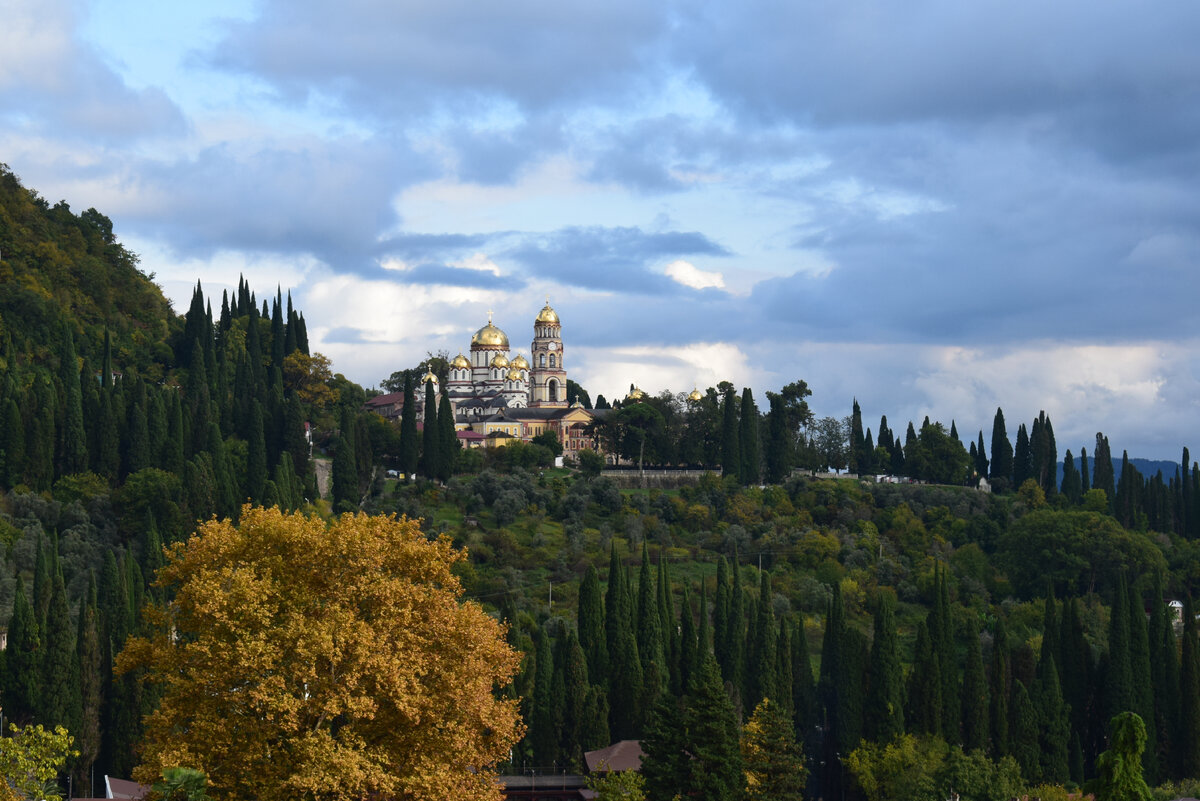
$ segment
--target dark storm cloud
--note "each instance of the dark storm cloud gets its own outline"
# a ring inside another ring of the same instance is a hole
[[[680,285],[663,275],[647,269],[650,262],[698,254],[728,256],[726,249],[701,234],[693,232],[647,232],[631,227],[595,227],[568,228],[542,235],[527,235],[501,255],[525,267],[532,274],[568,285],[590,289],[647,294],[664,294],[685,291]]]
[[[1033,117],[1070,138],[1082,138],[1113,152],[1132,144],[1137,150],[1188,146],[1200,120],[1195,104],[1200,95],[1200,48],[1195,48],[1194,33],[1200,26],[1200,7],[1180,0],[1159,4],[1152,10],[1132,0],[1097,5],[1079,0],[1050,4],[1026,0],[964,4],[948,0],[897,4],[876,0],[831,4],[807,0],[765,0],[733,5],[713,2],[682,16],[671,57],[694,68],[696,76],[730,107],[759,119],[785,119],[819,125],[886,125],[909,122],[983,122]],[[731,47],[737,41],[754,46]]]
[[[571,99],[625,95],[655,60],[656,44],[668,27],[662,9],[632,0],[593,4],[556,4],[527,0],[498,4],[453,0],[437,3],[407,2],[334,2],[330,0],[266,1],[254,22],[229,22],[226,37],[212,56],[213,64],[261,75],[285,93],[304,96],[315,90],[373,118],[404,109],[450,106],[461,111],[500,99],[528,107],[544,107]]]

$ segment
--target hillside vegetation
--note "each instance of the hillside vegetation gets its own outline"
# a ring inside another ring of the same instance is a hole
[[[1102,433],[1090,457],[1066,452],[1061,480],[1052,425],[1043,413],[1010,444],[1000,410],[987,447],[982,432],[965,446],[954,427],[927,420],[899,436],[883,419],[873,435],[856,404],[847,420],[813,420],[802,380],[767,395],[768,411],[724,381],[695,401],[671,394],[619,403],[594,433],[605,448],[648,463],[709,467],[697,484],[668,492],[621,489],[587,452],[577,470],[550,468],[553,439],[482,452],[458,450],[445,403],[421,432],[411,412],[395,425],[362,410],[367,394],[309,348],[304,317],[280,290],[262,302],[242,280],[233,297],[207,298],[199,284],[187,312],[177,316],[98,212],[51,206],[0,169],[0,541],[0,619],[8,633],[0,690],[8,720],[68,726],[81,754],[70,763],[76,794],[96,794],[91,775],[130,776],[157,690],[111,668],[128,636],[147,633],[140,609],[170,591],[151,584],[168,545],[214,516],[237,521],[244,502],[329,517],[337,510],[408,514],[432,537],[444,533],[470,554],[456,569],[467,593],[509,623],[508,638],[525,656],[515,690],[528,728],[508,767],[513,771],[581,769],[584,751],[630,737],[646,744],[646,788],[653,800],[684,792],[717,798],[763,764],[766,733],[782,725],[801,746],[809,796],[885,798],[902,775],[915,782],[904,798],[1007,798],[1030,786],[1082,786],[1099,774],[1113,716],[1130,710],[1144,719],[1148,738],[1142,765],[1152,784],[1200,777],[1200,650],[1190,598],[1200,580],[1200,484],[1186,449],[1178,475],[1145,477],[1130,463],[1118,474]],[[939,483],[894,485],[796,476],[792,468],[823,466],[889,473]],[[332,499],[317,498],[313,452],[332,458]],[[398,379],[414,409],[415,375],[408,369]],[[407,483],[383,479],[386,467],[421,476]],[[974,488],[987,475],[997,493]]]

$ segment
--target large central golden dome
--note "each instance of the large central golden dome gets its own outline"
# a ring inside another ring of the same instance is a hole
[[[489,316],[489,322],[474,334],[471,341],[473,348],[477,347],[483,349],[499,349],[507,351],[509,347],[509,341],[507,335],[501,330],[493,325]]]

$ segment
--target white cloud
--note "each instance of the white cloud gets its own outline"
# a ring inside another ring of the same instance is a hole
[[[680,284],[695,289],[716,288],[725,289],[725,282],[723,276],[720,272],[714,272],[703,271],[686,261],[677,259],[666,266],[665,274]]]
[[[651,395],[662,391],[687,392],[696,387],[703,389],[727,379],[740,386],[757,384],[763,374],[752,364],[748,355],[737,345],[721,342],[701,343],[672,347],[647,345],[609,350],[597,348],[579,348],[575,350],[576,356],[568,370],[578,372],[571,377],[587,389],[594,399],[597,394],[603,394],[609,399],[623,398],[627,394],[630,382]],[[569,349],[569,342],[564,342],[564,347]]]

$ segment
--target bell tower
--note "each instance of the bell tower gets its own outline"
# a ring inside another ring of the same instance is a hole
[[[548,298],[546,304],[534,321],[534,337],[531,347],[530,372],[530,408],[567,408],[566,394],[567,382],[559,316],[551,307]]]

